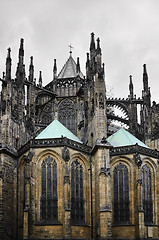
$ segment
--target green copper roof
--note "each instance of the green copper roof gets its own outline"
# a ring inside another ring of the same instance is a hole
[[[107,140],[112,146],[117,147],[133,145],[137,144],[143,147],[150,148],[147,146],[142,142],[130,133],[123,128],[122,128],[115,133],[109,137],[108,136]]]
[[[55,120],[47,126],[36,138],[37,139],[43,139],[56,138],[60,138],[65,137],[72,140],[77,142],[82,143],[78,137],[76,136],[62,124],[57,120]]]

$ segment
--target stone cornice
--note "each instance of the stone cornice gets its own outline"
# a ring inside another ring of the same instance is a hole
[[[31,140],[18,150],[18,155],[20,156],[30,149],[31,148],[55,147],[61,147],[66,146],[73,149],[83,152],[87,154],[90,154],[91,150],[91,147],[85,145],[74,141],[66,138],[64,138],[66,137],[62,138],[44,139],[33,139]]]
[[[138,144],[134,145],[133,145],[121,147],[115,147],[110,150],[110,155],[112,156],[121,155],[125,155],[130,154],[137,153],[151,157],[153,157],[159,159],[159,151],[148,148],[143,147],[138,145]]]

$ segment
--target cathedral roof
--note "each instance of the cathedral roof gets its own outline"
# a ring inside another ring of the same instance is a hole
[[[55,120],[47,126],[35,139],[42,139],[59,138],[65,137],[67,138],[77,142],[82,143],[78,137],[76,136],[62,124],[57,120]]]
[[[137,138],[123,128],[121,128],[121,129],[117,131],[117,132],[113,134],[109,137],[108,136],[107,140],[113,147],[117,147],[128,146],[138,144],[138,145],[146,148],[150,148],[147,146]]]
[[[77,77],[77,73],[76,69],[77,65],[73,58],[72,57],[71,53],[68,59],[60,72],[57,78],[59,79],[66,78],[72,78]],[[80,70],[79,76],[82,78],[84,78],[84,77],[81,71]]]

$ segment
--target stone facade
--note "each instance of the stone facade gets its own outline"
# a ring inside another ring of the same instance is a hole
[[[132,77],[130,75],[129,95],[127,99],[114,99],[106,98],[106,92],[104,67],[102,63],[100,41],[95,42],[93,32],[91,36],[90,51],[87,55],[86,66],[86,77],[81,73],[79,57],[75,63],[71,51],[68,59],[62,70],[57,75],[57,63],[54,59],[53,80],[44,87],[42,83],[42,73],[40,72],[38,84],[34,76],[33,56],[30,60],[29,77],[25,76],[24,53],[24,39],[20,40],[19,57],[16,73],[16,78],[12,80],[11,71],[11,51],[9,47],[6,62],[6,70],[3,75],[0,108],[0,132],[1,136],[0,151],[0,239],[110,239],[159,239],[159,168],[158,163],[159,155],[158,151],[136,145],[121,147],[114,147],[109,144],[106,139],[112,132],[109,127],[113,120],[119,121],[129,126],[129,131],[152,147],[158,148],[158,104],[151,105],[147,70],[144,64],[142,98],[137,99],[133,91]],[[42,130],[52,122],[56,118],[78,137],[83,143],[77,142],[62,135],[58,138],[40,139],[35,138]],[[120,107],[125,114],[126,118],[116,116],[114,112],[109,110],[115,106]],[[141,106],[141,122],[139,125],[137,107]]]

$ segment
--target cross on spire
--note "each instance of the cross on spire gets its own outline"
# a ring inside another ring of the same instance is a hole
[[[70,52],[70,56],[72,53],[71,49],[74,48],[70,45],[72,44],[68,45],[68,46],[70,49],[69,54]]]

